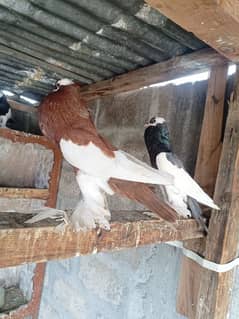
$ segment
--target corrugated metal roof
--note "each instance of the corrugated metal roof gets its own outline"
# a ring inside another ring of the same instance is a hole
[[[0,89],[10,90],[16,94],[16,100],[21,94],[38,100],[50,90],[57,79],[64,77],[73,78],[84,84],[96,82],[151,64],[165,60],[177,55],[181,55],[206,46],[191,34],[185,31],[155,10],[145,4],[143,0],[49,0],[0,0]]]

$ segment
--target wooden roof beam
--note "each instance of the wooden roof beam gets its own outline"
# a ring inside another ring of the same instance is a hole
[[[178,0],[174,1],[160,0],[145,0],[149,5],[158,10],[163,14],[186,30],[193,33],[201,40],[205,42],[220,53],[232,61],[239,62],[239,11],[238,0],[226,0],[222,1],[210,0]]]
[[[172,80],[176,78],[205,71],[214,66],[227,64],[227,60],[215,51],[211,49],[204,49],[199,51],[185,55],[176,57],[166,61],[158,63],[135,70],[108,80],[103,81],[81,87],[81,95],[87,100],[92,100],[97,98],[106,96],[138,89],[147,86],[157,83]]]

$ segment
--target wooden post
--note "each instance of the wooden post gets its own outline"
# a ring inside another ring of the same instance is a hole
[[[228,66],[226,65],[212,68],[208,84],[208,88],[203,120],[197,160],[195,172],[195,179],[211,197],[213,195],[216,179],[221,151],[222,140],[221,142],[222,133],[224,106],[224,100],[226,87]],[[193,261],[183,256],[179,285],[178,287],[177,308],[178,312],[190,318],[195,318],[195,308],[198,297],[198,293],[200,281],[200,267]],[[203,240],[193,240],[185,243],[185,246],[201,254],[203,253],[205,241]]]
[[[237,79],[234,93],[229,105],[229,109],[221,157],[214,198],[221,208],[221,212],[213,212],[210,220],[209,231],[206,243],[205,258],[218,263],[226,263],[237,257],[239,240],[239,172],[239,80],[239,74],[237,74]],[[205,269],[201,269],[201,279],[196,307],[195,319],[223,319],[227,318],[233,280],[233,270],[225,273],[216,273]]]

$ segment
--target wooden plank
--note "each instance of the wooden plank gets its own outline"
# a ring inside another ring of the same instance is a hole
[[[204,49],[193,53],[176,57],[166,61],[132,71],[109,80],[102,81],[94,84],[86,85],[81,87],[81,95],[87,100],[91,100],[100,97],[111,95],[141,88],[142,87],[157,83],[174,79],[183,76],[196,73],[207,70],[211,67],[217,65],[221,65],[226,63],[228,61],[211,49]]]
[[[212,68],[209,80],[203,121],[202,126],[195,173],[195,178],[207,193],[211,196],[213,196],[216,180],[221,151],[222,141],[221,142],[223,124],[224,102],[227,78],[228,65],[217,67]],[[183,256],[181,267],[180,281],[179,282],[177,300],[177,311],[185,316],[189,318],[195,318],[196,305],[201,278],[200,273],[200,266],[191,260]],[[190,249],[203,255],[205,242],[204,240],[198,240],[196,241],[190,241],[184,245]]]
[[[239,235],[239,173],[239,82],[239,73],[237,76],[237,84],[234,96],[230,103],[221,157],[215,191],[215,199],[221,208],[221,212],[214,212],[210,220],[209,231],[206,243],[205,257],[208,259],[218,263],[226,263],[236,258],[238,254]],[[234,271],[220,274],[202,269],[201,272],[201,279],[195,318],[198,319],[208,318],[209,319],[213,318],[222,319],[227,318],[232,288]]]
[[[18,110],[23,112],[32,113],[34,114],[38,112],[37,108],[35,107],[24,104],[8,99],[7,100],[10,105],[12,109]]]
[[[125,212],[112,213],[111,231],[102,231],[101,234],[94,230],[85,232],[74,232],[70,229],[66,228],[63,233],[55,231],[56,222],[43,222],[29,226],[29,225],[22,222],[30,217],[25,214],[1,213],[1,220],[6,222],[0,224],[0,267],[7,267],[29,262],[41,262],[54,259],[63,259],[81,255],[90,254],[102,251],[111,251],[134,247],[173,240],[181,240],[193,238],[199,238],[204,236],[195,220],[183,219],[177,221],[173,225],[161,220],[152,218],[139,212]]]
[[[23,132],[13,130],[6,128],[1,128],[0,131],[0,136],[11,140],[12,142],[27,143],[35,143],[40,144],[46,147],[46,148],[53,149],[57,148],[58,150],[58,147],[48,139],[47,138],[43,136],[35,135]]]
[[[47,200],[49,196],[49,191],[48,189],[44,189],[24,188],[14,188],[0,187],[0,197],[11,198],[23,198],[28,199],[32,198],[39,199]]]
[[[195,34],[200,39],[205,42],[220,53],[229,59],[235,62],[239,62],[239,35],[238,31],[239,27],[239,8],[237,0],[227,0],[223,1],[209,0],[178,0],[174,1],[160,0],[146,0],[147,3],[154,8],[159,10],[163,14],[186,30]]]

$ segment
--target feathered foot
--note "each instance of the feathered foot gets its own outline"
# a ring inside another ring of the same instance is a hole
[[[70,218],[70,223],[74,230],[77,231],[83,230],[84,231],[92,229],[94,229],[97,227],[107,230],[110,230],[110,226],[109,221],[111,216],[110,212],[107,208],[103,208],[96,204],[92,203],[87,203],[86,201],[82,200],[78,203],[78,204],[75,210],[72,214]]]

